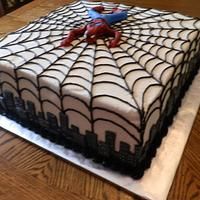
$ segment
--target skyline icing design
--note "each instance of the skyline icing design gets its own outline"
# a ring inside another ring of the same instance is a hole
[[[143,147],[149,143],[151,137],[150,133],[153,126],[157,124],[166,109],[167,103],[171,96],[174,88],[181,90],[183,75],[190,71],[190,61],[199,52],[200,28],[200,20],[177,13],[111,3],[78,1],[60,8],[30,23],[26,26],[9,34],[0,40],[0,65],[1,91],[11,91],[15,97],[21,97],[25,102],[30,101],[34,103],[37,114],[42,112],[47,119],[47,112],[55,114],[60,125],[59,112],[63,113],[68,117],[70,129],[73,125],[79,128],[80,134],[84,135],[88,131],[96,134],[99,141],[105,141],[107,131],[115,133],[115,151],[119,151],[121,143],[129,144],[130,152],[134,153],[136,146]],[[73,42],[70,47],[60,47],[60,43],[70,30],[88,24],[91,20],[88,15],[88,10],[93,6],[103,5],[108,13],[114,6],[128,11],[128,19],[111,26],[122,33],[121,40],[118,47],[109,49],[107,46],[109,38],[98,39],[96,45],[87,44],[82,36]]]

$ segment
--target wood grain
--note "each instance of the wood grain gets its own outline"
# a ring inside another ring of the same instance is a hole
[[[36,146],[29,143],[4,130],[0,129],[0,200],[14,200],[18,199],[23,200],[87,200],[137,200],[138,198],[134,197],[130,194],[123,191],[119,188],[89,173],[84,171]],[[183,155],[167,200],[200,200],[200,110],[199,110]],[[36,0],[31,3],[1,18],[0,19],[0,37],[21,27],[32,20],[46,14],[52,10],[71,1],[65,0]],[[146,7],[152,7],[156,8],[182,12],[182,13],[194,16],[200,16],[200,4],[199,0],[182,0],[170,1],[164,0],[160,1],[154,0],[115,0],[115,2]]]

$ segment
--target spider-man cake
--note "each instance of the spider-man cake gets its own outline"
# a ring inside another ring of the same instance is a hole
[[[185,92],[197,72],[200,65],[200,20],[176,13],[110,3],[79,1],[60,8],[16,31],[5,36],[0,42],[1,107],[1,112],[25,125],[53,141],[80,152],[89,157],[110,167],[129,174],[135,178],[140,178],[146,168],[150,167],[150,162],[167,131],[168,127],[172,121],[174,115],[177,111]]]

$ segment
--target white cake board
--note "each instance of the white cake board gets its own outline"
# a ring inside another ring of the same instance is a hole
[[[199,72],[189,90],[183,100],[181,108],[176,116],[172,125],[169,129],[167,136],[163,140],[161,145],[157,152],[156,157],[152,161],[150,169],[146,170],[144,175],[142,179],[136,181],[131,178],[127,176],[121,175],[117,173],[110,170],[106,169],[100,165],[94,163],[90,160],[85,158],[81,155],[73,152],[73,151],[65,149],[63,146],[56,145],[25,128],[11,120],[5,117],[0,115],[0,126],[5,129],[57,155],[65,159],[70,161],[79,166],[125,189],[129,191],[147,199],[156,200],[164,200],[166,199],[174,177],[185,146],[193,124],[196,115],[200,104],[200,72]]]

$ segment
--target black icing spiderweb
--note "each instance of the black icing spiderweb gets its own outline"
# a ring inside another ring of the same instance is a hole
[[[29,25],[15,32],[10,34],[0,41],[0,64],[11,67],[0,70],[6,78],[2,78],[2,88],[6,87],[13,90],[21,97],[25,99],[35,101],[39,106],[38,110],[45,113],[49,111],[62,112],[68,115],[70,122],[85,130],[93,131],[102,129],[103,132],[107,129],[110,123],[114,126],[113,131],[117,131],[126,133],[134,143],[140,143],[142,139],[140,134],[142,125],[146,119],[150,119],[156,109],[160,112],[162,108],[163,100],[161,96],[166,85],[173,79],[172,75],[177,69],[184,53],[188,51],[188,44],[194,37],[198,20],[190,17],[186,17],[179,14],[151,9],[145,9],[137,7],[131,7],[119,4],[93,2],[79,1],[58,9],[52,12],[48,15],[30,23]],[[74,41],[70,47],[64,48],[60,47],[60,42],[68,33],[71,29],[82,26],[91,21],[88,15],[88,9],[98,5],[104,5],[108,11],[115,7],[128,10],[128,19],[114,25],[113,27],[122,33],[122,38],[119,47],[108,49],[106,45],[108,39],[99,39],[96,45],[90,45],[84,42],[84,38],[80,38]],[[159,98],[159,104],[156,108],[152,106]]]

